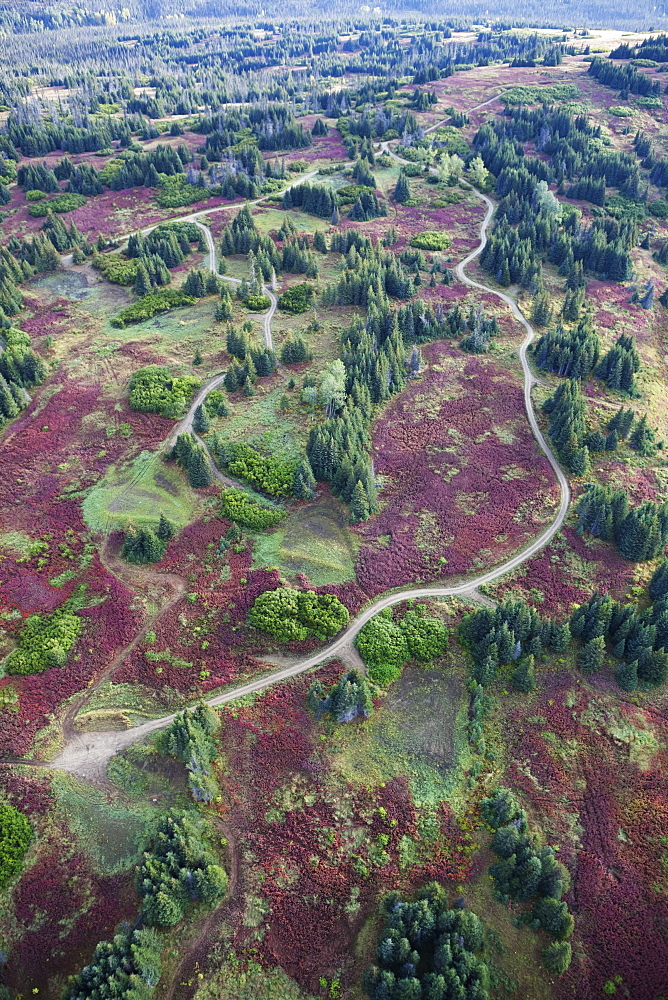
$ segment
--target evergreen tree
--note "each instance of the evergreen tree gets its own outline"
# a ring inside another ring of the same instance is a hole
[[[590,674],[597,672],[603,665],[605,657],[605,639],[601,636],[590,640],[582,649],[578,657],[578,663],[583,673]]]
[[[193,447],[188,460],[187,466],[190,486],[195,489],[199,489],[204,488],[210,485],[212,478],[211,471],[206,450],[203,446],[197,444]]]
[[[311,499],[315,494],[316,481],[308,458],[304,457],[295,470],[294,485],[294,496],[299,499]]]
[[[629,663],[622,662],[616,672],[616,679],[619,687],[628,692],[636,690],[638,683],[638,661],[636,660]]]
[[[193,418],[193,428],[196,433],[201,434],[208,432],[210,429],[210,421],[204,405],[200,405],[196,407]]]
[[[395,187],[393,196],[395,201],[400,204],[403,204],[411,198],[410,188],[406,174],[402,171],[401,171]]]
[[[161,541],[166,542],[170,540],[174,536],[175,532],[173,524],[162,514],[161,514],[158,526],[156,530],[156,535]]]
[[[367,491],[364,484],[361,480],[357,480],[353,489],[350,502],[352,519],[357,522],[365,520],[370,516],[370,509]]]
[[[512,676],[511,682],[515,690],[526,693],[533,691],[536,687],[535,678],[535,665],[534,656],[529,655],[520,660],[518,666]]]

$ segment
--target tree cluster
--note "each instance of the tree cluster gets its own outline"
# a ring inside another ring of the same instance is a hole
[[[419,606],[414,610],[410,610],[399,619],[395,620],[390,609],[381,612],[364,625],[355,639],[355,644],[368,669],[368,677],[381,687],[386,688],[400,676],[402,666],[411,659],[427,664],[442,655],[448,645],[449,631],[442,619],[427,614],[425,606]]]
[[[334,594],[318,594],[312,591],[299,591],[286,587],[280,588],[262,593],[256,598],[248,615],[248,623],[252,626],[268,633],[280,642],[302,641],[312,636],[324,640],[336,634],[348,623],[349,615],[348,610]]]
[[[352,670],[343,674],[339,680],[326,689],[320,680],[315,680],[309,689],[307,697],[308,704],[319,720],[323,713],[329,713],[336,722],[349,722],[358,716],[369,717],[373,708],[373,700],[371,687],[365,677],[356,670]]]
[[[588,532],[606,541],[614,541],[622,556],[630,561],[646,561],[661,555],[668,541],[668,502],[660,503],[648,500],[636,507],[630,507],[627,494],[624,490],[602,485],[588,484],[577,505],[578,533]]]

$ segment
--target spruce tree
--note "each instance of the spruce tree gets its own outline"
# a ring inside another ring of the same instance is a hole
[[[209,486],[212,480],[211,471],[206,450],[202,445],[196,445],[192,450],[189,457],[187,466],[190,486],[195,489],[200,489]]]
[[[591,674],[597,672],[603,665],[605,657],[605,640],[603,636],[591,639],[583,648],[578,657],[578,663],[581,669],[584,674]]]
[[[210,421],[204,405],[200,405],[196,407],[193,418],[193,428],[196,433],[201,434],[208,432],[210,429]]]
[[[361,480],[357,480],[354,486],[350,503],[352,519],[357,522],[366,520],[370,515],[370,510],[367,492],[364,484]]]
[[[293,492],[295,497],[299,499],[311,499],[315,494],[316,481],[308,458],[304,457],[297,467],[295,471]]]
[[[170,540],[174,536],[175,532],[173,524],[162,514],[161,514],[158,526],[156,530],[156,535],[161,541],[166,542]]]
[[[411,195],[408,179],[405,173],[401,171],[395,187],[393,196],[395,201],[400,204],[403,204],[410,199]]]
[[[151,285],[145,265],[140,261],[137,267],[136,275],[133,290],[138,297],[144,296],[150,293],[151,289]]]
[[[622,662],[616,672],[616,679],[619,687],[628,692],[636,690],[638,683],[638,661],[635,660],[629,663]]]
[[[534,690],[536,686],[535,677],[535,661],[533,655],[529,655],[520,660],[518,666],[512,675],[511,682],[514,689],[521,692],[528,693]]]

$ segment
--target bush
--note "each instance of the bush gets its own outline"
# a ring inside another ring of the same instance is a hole
[[[278,308],[291,314],[298,314],[307,311],[311,305],[314,293],[314,288],[306,282],[302,282],[287,289],[278,299]]]
[[[286,516],[286,512],[280,509],[263,505],[257,500],[241,490],[230,488],[222,492],[222,515],[236,523],[252,530],[262,530],[278,525]]]
[[[49,210],[61,214],[69,212],[81,207],[87,202],[86,196],[75,193],[63,193],[47,201],[41,201],[30,206],[28,210],[29,214],[33,217],[43,217],[47,215]]]
[[[201,384],[196,378],[189,376],[174,378],[168,368],[155,365],[151,365],[136,371],[131,378],[129,388],[129,405],[135,412],[154,413],[173,419],[182,414],[193,393]]]
[[[384,668],[388,666],[398,668],[409,660],[408,644],[401,626],[382,613],[373,618],[361,629],[356,638],[355,643],[366,665],[371,668]]]
[[[25,192],[25,197],[26,201],[30,202],[34,202],[41,201],[47,198],[47,193],[38,189],[30,190]]]
[[[219,449],[220,457],[232,475],[241,477],[256,487],[273,496],[286,497],[292,495],[296,464],[261,454],[250,446],[242,443],[220,444]]]
[[[449,248],[451,244],[451,239],[446,233],[435,231],[425,231],[414,236],[410,241],[410,246],[429,251],[440,251]]]
[[[268,633],[280,641],[286,642],[295,640],[302,641],[313,635],[323,640],[333,636],[345,626],[349,619],[348,610],[335,595],[327,594],[319,595],[311,591],[299,591],[284,587],[270,591],[266,591],[256,598],[248,616],[249,624]]]
[[[36,674],[54,666],[63,666],[67,659],[67,655],[78,637],[82,623],[80,618],[68,611],[58,610],[49,615],[33,615],[26,619],[19,635],[17,647],[5,661],[6,674]]]
[[[243,301],[244,306],[251,311],[258,312],[263,312],[269,309],[271,302],[270,298],[266,295],[262,294],[249,294]]]
[[[173,308],[194,304],[197,300],[179,290],[171,289],[166,289],[156,292],[152,292],[142,297],[136,302],[124,309],[111,320],[111,326],[118,328],[123,328],[129,324],[138,323],[155,315]]]
[[[443,621],[437,617],[421,616],[409,611],[401,622],[401,627],[406,639],[409,653],[411,657],[424,662],[431,662],[442,654],[448,646],[449,630]]]
[[[92,262],[93,267],[101,272],[106,279],[113,283],[125,286],[133,285],[137,276],[137,268],[139,263],[138,259],[129,259],[120,253],[109,253],[107,254],[96,254]]]
[[[14,807],[6,803],[0,803],[0,889],[4,888],[22,869],[22,863],[33,836],[33,830],[26,816]]]
[[[387,688],[398,679],[401,674],[401,669],[397,666],[387,663],[368,668],[367,675],[369,679],[382,688]]]
[[[668,201],[661,199],[647,203],[647,210],[649,214],[657,218],[661,218],[663,219],[668,218]]]
[[[553,975],[562,975],[570,966],[572,955],[572,948],[570,942],[553,942],[542,950],[542,957],[546,970]]]
[[[220,192],[219,188],[215,189],[202,187],[190,184],[185,175],[181,173],[164,177],[161,181],[156,196],[157,205],[164,208],[173,208],[186,206],[202,200],[205,200]]]

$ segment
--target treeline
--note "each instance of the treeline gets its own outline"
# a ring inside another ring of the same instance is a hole
[[[173,721],[158,737],[158,748],[163,754],[167,754],[181,761],[188,772],[188,783],[191,796],[197,802],[210,802],[216,799],[219,794],[219,787],[213,775],[211,766],[218,753],[213,737],[220,727],[220,720],[218,714],[204,702],[194,708],[178,713]]]
[[[577,530],[580,535],[586,531],[605,541],[613,541],[624,558],[635,562],[651,560],[662,554],[668,541],[668,502],[660,503],[648,500],[637,507],[630,507],[628,495],[624,490],[602,485],[589,484],[579,501],[577,508]]]
[[[578,657],[579,665],[584,674],[593,674],[603,666],[607,649],[620,662],[616,670],[616,680],[623,690],[633,691],[640,685],[644,687],[656,687],[665,683],[668,678],[668,565],[664,560],[654,573],[649,585],[650,607],[640,611],[636,605],[619,603],[607,595],[596,593],[584,604],[574,609],[570,622],[571,633],[583,644]]]
[[[574,930],[574,919],[562,897],[571,886],[570,876],[564,865],[556,859],[554,849],[549,846],[539,847],[531,835],[526,814],[508,789],[500,788],[491,797],[483,799],[480,813],[494,832],[490,847],[500,860],[490,866],[489,871],[498,898],[504,903],[514,900],[521,902],[532,902],[532,909],[522,914],[520,920],[536,930],[541,929],[556,940],[542,950],[543,963],[552,975],[562,975],[570,965],[572,950],[567,940]]]
[[[478,956],[484,945],[484,927],[477,915],[464,907],[461,901],[451,909],[446,890],[436,883],[431,883],[418,891],[416,901],[405,901],[397,891],[390,892],[383,901],[382,910],[386,923],[379,937],[374,962],[365,972],[363,985],[371,1000],[419,1000],[422,996],[434,1000],[489,1000],[489,970],[484,960]]]
[[[634,376],[640,370],[640,358],[633,336],[620,335],[613,346],[601,358],[601,345],[599,337],[591,322],[591,318],[588,313],[573,328],[566,330],[561,322],[552,330],[540,337],[533,349],[536,362],[540,368],[566,378],[582,380],[594,373],[611,388],[633,395],[636,391]]]
[[[654,81],[646,74],[641,72],[633,65],[618,66],[608,60],[596,56],[591,62],[588,72],[600,83],[611,88],[619,90],[623,99],[627,98],[629,93],[647,96],[657,96],[661,94],[661,86],[658,81]]]

